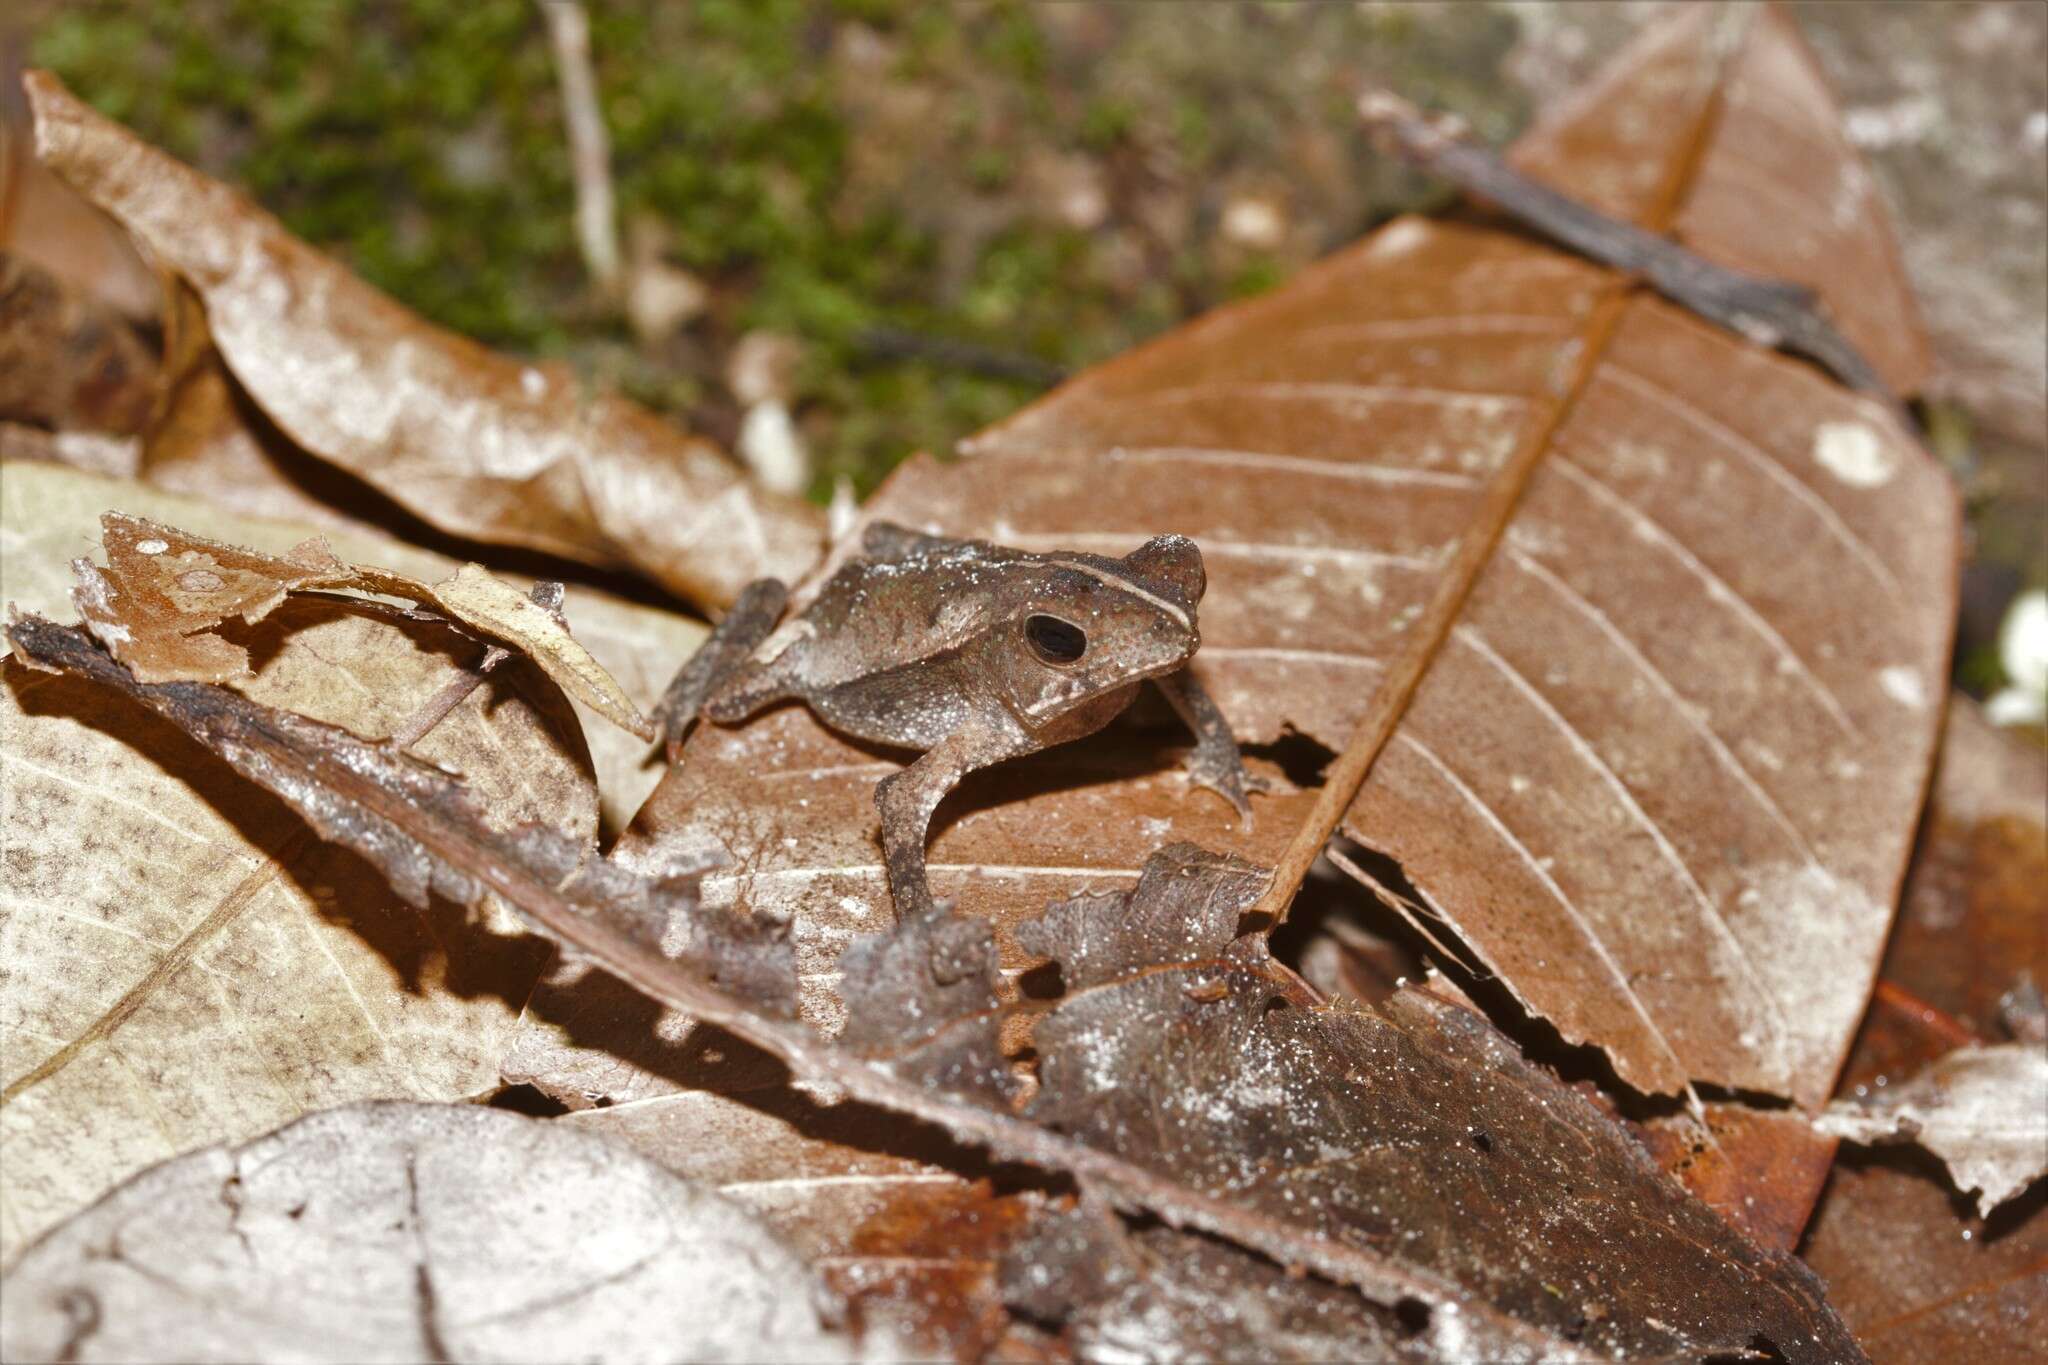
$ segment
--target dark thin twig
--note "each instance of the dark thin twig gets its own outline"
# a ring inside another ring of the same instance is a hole
[[[1062,382],[1069,374],[1064,368],[1028,355],[992,348],[976,343],[927,334],[891,326],[874,326],[860,333],[854,344],[864,358],[880,361],[917,360],[990,378],[1047,388]]]
[[[1607,216],[1518,172],[1492,152],[1464,138],[1455,120],[1430,117],[1393,94],[1372,90],[1359,100],[1360,115],[1378,139],[1415,165],[1496,206],[1508,216],[1574,252],[1642,280],[1668,300],[1751,340],[1813,360],[1846,386],[1878,397],[1895,411],[1903,412],[1899,401],[1863,355],[1824,318],[1814,291],[1795,283],[1753,276],[1717,265],[1665,237]]]

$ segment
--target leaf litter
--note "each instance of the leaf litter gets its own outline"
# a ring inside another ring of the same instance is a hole
[[[1006,1099],[1025,1088],[1002,1051],[992,931],[985,922],[945,915],[909,920],[848,950],[845,988],[860,1026],[835,1045],[795,1022],[794,956],[777,926],[692,906],[687,881],[655,883],[618,865],[565,863],[561,841],[535,825],[494,833],[456,780],[414,760],[202,683],[141,684],[79,633],[30,618],[9,629],[18,655],[122,691],[181,726],[305,814],[318,830],[375,860],[403,893],[434,888],[464,904],[493,888],[548,933],[648,991],[777,1054],[801,1077],[934,1123],[999,1155],[1065,1171],[1095,1195],[1357,1287],[1437,1354],[1529,1358],[1562,1350],[1741,1350],[1761,1330],[1791,1360],[1854,1355],[1854,1347],[1798,1263],[1755,1248],[1672,1183],[1588,1102],[1533,1066],[1476,1015],[1423,997],[1398,998],[1385,1014],[1286,1007],[1289,980],[1268,970],[1262,939],[1230,937],[1267,876],[1243,862],[1180,845],[1153,857],[1137,890],[1059,915],[1061,931],[1100,943],[1095,953],[1072,953],[1078,980],[1097,970],[1115,978],[1072,993],[1031,1028],[1041,1087],[1020,1114]],[[1145,960],[1143,927],[1171,921],[1175,911],[1123,913],[1157,896],[1206,910],[1175,953],[1126,974],[1117,966]],[[1475,1239],[1468,1209],[1483,1195],[1491,1213]],[[1416,1140],[1465,1126],[1467,1144]],[[1544,1180],[1496,1176],[1494,1163]],[[658,945],[674,937],[683,954],[664,957]]]

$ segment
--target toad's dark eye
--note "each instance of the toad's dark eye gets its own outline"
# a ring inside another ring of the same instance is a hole
[[[1080,628],[1052,616],[1034,614],[1028,617],[1024,625],[1026,639],[1034,654],[1043,662],[1055,665],[1068,665],[1078,662],[1086,651],[1087,637]]]

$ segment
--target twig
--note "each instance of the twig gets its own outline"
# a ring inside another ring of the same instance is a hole
[[[1490,151],[1466,139],[1456,120],[1430,117],[1395,95],[1370,90],[1359,102],[1360,115],[1377,138],[1417,166],[1498,207],[1510,217],[1572,251],[1640,279],[1670,301],[1758,343],[1812,359],[1848,387],[1877,396],[1896,412],[1903,411],[1897,398],[1866,359],[1821,313],[1814,291],[1792,282],[1753,276],[1718,265],[1663,236],[1606,215],[1520,173]]]
[[[623,279],[615,220],[608,134],[598,104],[590,54],[588,19],[579,0],[539,0],[551,41],[567,127],[576,195],[576,228],[580,250],[598,288],[609,297],[617,297]]]
[[[1063,381],[1068,373],[1064,368],[1029,355],[988,347],[977,343],[942,337],[891,326],[874,326],[858,334],[855,345],[865,356],[884,361],[916,360],[1001,380],[1048,388]]]

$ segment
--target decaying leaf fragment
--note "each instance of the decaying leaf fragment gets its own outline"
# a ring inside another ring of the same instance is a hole
[[[308,452],[347,470],[440,530],[486,542],[524,546],[592,565],[634,568],[700,606],[723,607],[750,581],[763,576],[794,577],[809,567],[821,547],[822,517],[803,503],[757,491],[706,442],[687,436],[653,413],[615,395],[585,392],[565,367],[517,361],[426,323],[294,237],[238,194],[154,149],[73,97],[47,72],[26,76],[39,159],[108,213],[204,299],[208,325],[230,370],[271,420]]]
[[[1799,1263],[1751,1244],[1659,1173],[1621,1128],[1537,1066],[1474,1013],[1414,989],[1400,992],[1379,1011],[1305,1004],[1265,959],[1260,938],[1236,938],[1238,920],[1263,889],[1265,871],[1179,844],[1154,855],[1135,891],[1055,905],[1023,938],[1059,962],[1068,992],[1032,1030],[1041,1086],[1026,1114],[1050,1127],[1341,1241],[1375,1246],[1596,1355],[1652,1356],[1742,1350],[1759,1333],[1790,1359],[1829,1359],[1854,1347]]]
[[[281,560],[208,540],[146,520],[110,511],[100,521],[108,565],[102,570],[83,557],[72,563],[79,582],[72,597],[89,631],[141,680],[221,682],[240,678],[250,672],[247,650],[210,632],[232,617],[253,625],[280,603],[289,591],[332,581],[345,570],[318,546]]]
[[[573,638],[562,616],[476,564],[465,565],[446,581],[428,585],[387,569],[344,564],[321,540],[310,540],[278,558],[195,537],[171,526],[110,512],[100,521],[109,562],[103,571],[84,558],[73,563],[80,582],[73,598],[92,633],[142,681],[228,681],[247,672],[247,651],[209,632],[233,615],[253,624],[294,589],[349,588],[403,597],[443,610],[454,620],[517,648],[575,698],[612,723],[647,741],[654,729],[607,671]]]
[[[859,1343],[836,1326],[836,1297],[753,1216],[619,1145],[575,1129],[481,1107],[380,1103],[323,1111],[240,1147],[212,1146],[147,1171],[31,1247],[0,1288],[0,1352],[15,1362],[369,1360],[835,1361],[862,1358]],[[885,1336],[866,1342],[878,1359],[898,1354]]]
[[[429,600],[462,622],[512,644],[535,660],[569,693],[618,726],[651,742],[655,730],[626,694],[589,652],[572,638],[560,617],[474,562],[463,567],[452,579],[431,586]]]
[[[1822,1132],[1867,1145],[1906,1141],[1916,1142],[1945,1161],[1960,1190],[1974,1191],[1979,1212],[1986,1214],[2048,1172],[2048,1052],[2036,1041],[1959,1047],[1916,1075],[1867,1098],[1836,1101],[1815,1120]]]

